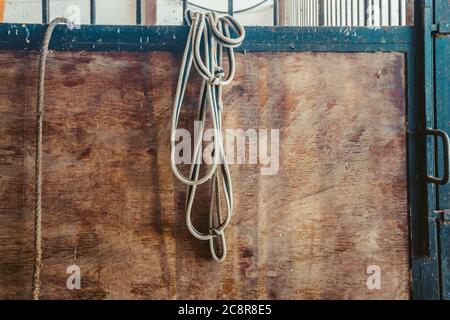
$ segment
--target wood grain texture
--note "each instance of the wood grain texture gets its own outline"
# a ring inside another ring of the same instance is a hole
[[[225,91],[224,128],[280,129],[280,168],[277,175],[260,176],[260,165],[231,165],[235,196],[235,215],[226,234],[230,253],[222,265],[210,260],[208,244],[194,239],[187,231],[184,221],[185,188],[174,177],[169,166],[169,127],[180,56],[168,53],[59,53],[50,54],[47,68],[46,109],[44,128],[43,235],[43,256],[42,293],[44,299],[217,299],[316,299],[409,298],[409,284],[404,55],[399,53],[250,53],[237,55],[238,72],[235,81]],[[37,61],[36,53],[2,52],[0,56],[0,278],[0,298],[30,298],[32,262],[34,119]],[[82,271],[81,290],[68,291],[66,268],[75,261]],[[367,290],[368,265],[379,265],[382,272],[381,290]],[[186,107],[194,110],[199,84],[195,80],[187,90]]]

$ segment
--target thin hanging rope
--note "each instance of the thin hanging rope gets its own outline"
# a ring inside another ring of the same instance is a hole
[[[42,137],[44,106],[44,88],[46,64],[46,60],[49,52],[48,50],[51,37],[56,25],[61,24],[66,24],[71,28],[72,24],[68,19],[61,17],[53,20],[48,26],[45,32],[42,44],[39,65],[37,102],[36,125],[36,145],[35,168],[35,213],[34,236],[34,248],[35,252],[33,269],[32,286],[32,296],[34,300],[39,300],[40,296],[41,281],[40,280],[40,273],[42,266],[42,211],[41,207],[42,199]]]
[[[171,167],[176,177],[187,186],[186,217],[186,223],[189,231],[196,239],[209,241],[211,254],[215,260],[220,262],[224,260],[226,255],[226,245],[224,232],[230,221],[233,209],[233,202],[232,185],[223,145],[221,113],[224,109],[222,101],[222,87],[231,83],[235,73],[235,66],[234,49],[241,44],[245,36],[245,30],[234,18],[228,15],[219,17],[213,12],[194,12],[188,9],[185,14],[187,23],[191,26],[183,57],[175,98],[172,117],[171,150]],[[201,87],[196,120],[200,122],[200,133],[198,138],[194,143],[194,152],[191,163],[189,177],[184,176],[178,169],[175,157],[175,147],[177,128],[184,95],[192,64],[203,79]],[[212,179],[209,212],[209,231],[205,233],[199,231],[194,227],[191,217],[197,186],[202,184]],[[201,147],[206,123],[207,104],[211,110],[214,139],[213,163],[206,174],[201,179],[199,176],[202,159]],[[220,191],[222,185],[227,212],[223,222],[221,214]],[[222,56],[225,49],[229,60],[229,70],[226,76],[222,64]],[[236,37],[231,37],[231,30],[233,30]],[[200,50],[204,50],[203,56]]]

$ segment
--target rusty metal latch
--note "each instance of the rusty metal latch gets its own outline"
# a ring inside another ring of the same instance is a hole
[[[428,135],[432,135],[436,137],[440,137],[442,139],[443,147],[443,177],[441,178],[431,176],[427,176],[427,181],[439,185],[444,185],[448,184],[450,180],[449,167],[449,153],[450,139],[448,135],[445,131],[441,130],[428,128],[425,133]]]

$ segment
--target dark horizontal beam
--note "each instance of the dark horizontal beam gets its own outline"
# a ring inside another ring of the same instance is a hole
[[[246,27],[246,38],[243,44],[237,51],[367,51],[407,51],[414,47],[415,39],[414,27],[385,27],[376,29],[361,27]],[[55,31],[50,46],[51,50],[66,50],[77,51],[81,50],[94,51],[182,51],[188,34],[188,26],[125,26],[85,25],[70,31],[64,26],[58,26]],[[41,46],[43,26],[39,24],[0,24],[0,50],[37,50]]]

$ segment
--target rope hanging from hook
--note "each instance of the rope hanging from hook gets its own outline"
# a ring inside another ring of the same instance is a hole
[[[35,172],[35,203],[34,240],[34,249],[35,253],[34,258],[32,282],[32,296],[34,300],[39,300],[40,296],[41,281],[40,280],[40,273],[42,266],[42,211],[41,207],[42,199],[42,135],[43,127],[44,105],[44,93],[46,62],[49,51],[49,44],[55,27],[59,24],[64,24],[71,28],[73,27],[72,22],[62,16],[53,20],[47,27],[44,35],[40,54],[38,82],[36,119],[36,137]]]
[[[232,184],[223,144],[221,114],[224,109],[222,101],[222,87],[231,83],[235,73],[235,67],[234,48],[240,46],[245,36],[245,30],[234,18],[228,15],[219,17],[213,12],[199,12],[188,9],[185,13],[185,17],[190,27],[188,38],[183,56],[173,108],[171,134],[171,167],[176,177],[187,186],[186,217],[186,223],[189,231],[196,239],[209,241],[212,257],[217,261],[222,262],[225,258],[227,251],[224,232],[229,224],[233,210],[233,199]],[[200,92],[196,120],[200,122],[200,133],[194,144],[194,151],[191,161],[189,176],[184,176],[177,167],[175,150],[176,132],[183,100],[192,64],[203,79]],[[192,222],[192,209],[197,186],[212,180],[211,187],[209,213],[209,229],[207,233],[202,232],[195,228]],[[200,178],[200,165],[202,161],[201,147],[205,129],[207,110],[209,105],[214,136],[214,150],[212,154],[212,164],[206,174]],[[226,206],[226,214],[222,219],[220,192],[222,187]],[[223,50],[227,50],[229,72],[226,75],[223,66]],[[235,37],[230,36],[232,31]]]

